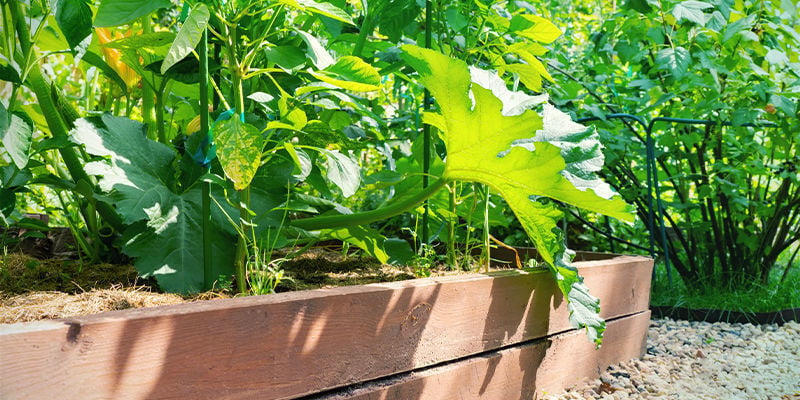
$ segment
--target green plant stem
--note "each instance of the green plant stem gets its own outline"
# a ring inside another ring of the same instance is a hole
[[[249,211],[250,199],[250,189],[248,186],[239,192],[240,236],[237,241],[235,261],[235,272],[237,283],[237,290],[243,294],[247,292],[246,267],[248,259],[249,250],[247,240],[250,236],[252,230],[251,219]],[[229,58],[229,72],[231,73],[232,89],[232,95],[236,114],[232,117],[244,119],[244,111],[243,72],[242,67],[237,60],[237,47],[236,45],[238,37],[236,26],[232,26],[228,40],[227,47]]]
[[[167,84],[162,84],[159,91],[155,93],[155,100],[156,128],[157,133],[158,141],[162,143],[167,143],[165,122],[164,119],[164,112],[165,108],[163,102],[164,94],[166,90]]]
[[[363,52],[366,42],[368,36],[375,29],[376,19],[371,14],[368,9],[363,21],[360,27],[360,32],[353,50],[353,55],[358,57],[362,57]]]
[[[455,249],[457,215],[456,205],[456,187],[454,183],[449,185],[449,209],[452,216],[448,222],[448,232],[447,255],[449,268],[457,269],[457,263]]]
[[[159,124],[158,126],[156,111],[156,95],[154,90],[150,85],[143,81],[142,88],[142,115],[143,121],[147,126],[148,137],[154,140],[161,140],[158,136]],[[151,19],[148,14],[140,19],[142,29],[144,34],[152,33]]]
[[[488,273],[490,268],[491,251],[490,244],[489,219],[489,209],[490,187],[487,185],[485,185],[484,197],[485,205],[484,203],[483,224],[483,240],[485,256],[484,262],[485,272]]]
[[[440,189],[445,186],[447,182],[444,178],[440,178],[422,190],[387,206],[379,209],[351,214],[326,215],[303,219],[294,220],[289,223],[298,228],[310,231],[331,228],[347,227],[367,224],[389,218],[407,211],[417,206],[437,192]]]
[[[235,265],[235,272],[237,280],[237,288],[240,293],[247,293],[247,281],[246,268],[249,256],[249,247],[247,239],[252,232],[251,216],[249,212],[250,198],[250,186],[238,192],[240,201],[239,205],[240,223],[240,228],[241,234],[237,241]]]

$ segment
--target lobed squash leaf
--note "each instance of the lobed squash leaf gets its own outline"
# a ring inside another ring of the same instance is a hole
[[[89,154],[107,158],[86,164],[87,173],[100,177],[98,183],[101,189],[110,193],[123,220],[128,226],[121,237],[123,252],[136,259],[135,266],[143,277],[155,276],[163,290],[185,293],[203,290],[202,212],[202,191],[199,185],[195,185],[182,192],[176,191],[173,166],[177,154],[167,146],[147,138],[144,125],[136,121],[105,114],[98,120],[78,119],[71,133],[72,140],[84,146]],[[213,224],[212,235],[214,276],[232,274],[234,240],[222,222]],[[218,208],[214,208],[213,221],[225,221]],[[221,193],[215,193],[219,204],[226,204]]]
[[[632,222],[631,208],[618,197],[610,197],[608,186],[590,176],[602,157],[596,135],[586,134],[556,115],[557,110],[545,107],[545,117],[533,110],[506,106],[487,86],[502,91],[493,80],[478,72],[472,74],[465,63],[433,51],[408,45],[403,47],[405,61],[419,73],[419,80],[433,95],[439,105],[441,118],[431,118],[444,133],[447,155],[443,178],[450,180],[476,181],[488,185],[504,197],[555,276],[559,287],[570,303],[571,322],[577,327],[585,328],[593,342],[600,344],[605,325],[599,317],[599,301],[591,296],[574,267],[570,265],[562,234],[556,224],[563,214],[551,199]],[[564,155],[573,166],[569,169]]]

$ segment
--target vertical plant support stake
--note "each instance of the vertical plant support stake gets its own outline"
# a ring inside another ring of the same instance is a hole
[[[208,72],[208,32],[206,27],[203,31],[199,46],[200,76],[200,133],[208,142],[208,146],[210,149],[212,138],[209,137],[209,116],[208,81],[209,77]],[[211,231],[210,192],[210,182],[202,182],[202,214],[203,218],[202,225],[203,255],[204,287],[207,291],[211,289],[214,281],[211,262],[212,257],[211,240]],[[205,164],[206,173],[210,172],[210,164]]]
[[[431,154],[431,127],[427,124],[423,124],[423,170],[422,183],[423,189],[427,188],[429,183],[430,162]],[[432,43],[432,24],[433,20],[432,11],[432,0],[426,0],[425,21],[425,48],[430,50]],[[421,242],[427,244],[429,240],[429,202],[426,200],[423,206],[423,216]],[[423,111],[430,111],[432,103],[432,98],[427,87],[424,91]]]

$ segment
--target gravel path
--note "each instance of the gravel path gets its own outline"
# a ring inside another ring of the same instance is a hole
[[[800,400],[800,323],[791,322],[781,326],[677,321],[666,319],[652,320],[648,335],[648,349],[642,360],[634,360],[610,367],[601,377],[556,395],[548,395],[544,399],[728,399]]]

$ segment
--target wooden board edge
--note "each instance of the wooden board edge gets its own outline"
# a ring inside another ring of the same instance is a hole
[[[573,330],[530,342],[482,354],[442,365],[419,370],[319,394],[299,398],[303,400],[364,400],[409,399],[443,400],[475,398],[495,400],[519,398],[532,399],[550,393],[556,393],[590,379],[598,377],[608,366],[642,356],[646,348],[646,341],[650,318],[650,311],[645,311],[610,321],[603,346],[597,351],[582,332]]]

